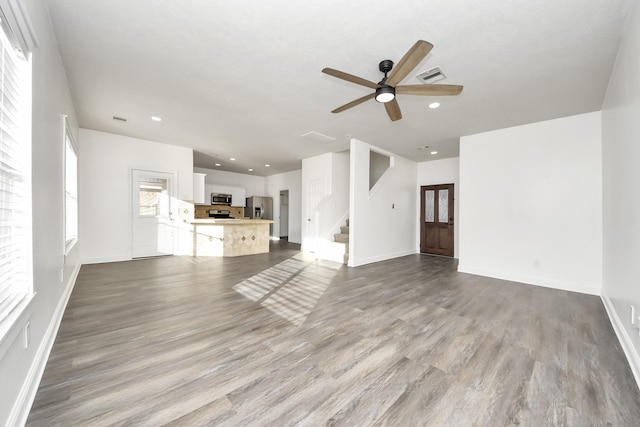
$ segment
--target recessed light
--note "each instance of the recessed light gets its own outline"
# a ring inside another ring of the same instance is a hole
[[[151,120],[158,122],[162,121],[162,119],[160,117],[156,116],[151,116]]]
[[[266,164],[263,166],[267,167],[270,167],[270,164]]]
[[[431,109],[434,109],[439,107],[440,105],[440,103],[438,102],[434,102],[430,104],[427,106]]]
[[[232,157],[228,160],[232,161],[236,161],[236,158]]]
[[[250,168],[248,170],[249,172],[253,172],[254,169]]]
[[[430,153],[431,155],[435,155],[438,154],[438,151],[431,151]]]
[[[216,168],[217,167],[220,167],[222,165],[219,163],[215,163]]]

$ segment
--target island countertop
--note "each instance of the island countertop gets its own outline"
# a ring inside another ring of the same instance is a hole
[[[273,220],[257,219],[249,219],[215,218],[207,218],[203,219],[194,219],[189,221],[190,224],[197,225],[255,225],[264,223],[265,224],[270,224],[274,222]]]

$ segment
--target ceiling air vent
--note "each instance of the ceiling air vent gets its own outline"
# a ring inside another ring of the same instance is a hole
[[[330,136],[325,135],[315,131],[311,131],[301,135],[301,137],[315,142],[326,143],[332,142],[336,140],[336,139]]]
[[[445,79],[446,77],[445,75],[439,67],[435,67],[423,72],[416,75],[416,78],[420,80],[423,83],[429,84]]]
[[[127,119],[122,117],[117,116],[113,116],[113,120],[125,122],[127,122]]]

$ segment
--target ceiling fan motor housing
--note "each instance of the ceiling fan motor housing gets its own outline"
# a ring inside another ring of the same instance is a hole
[[[387,60],[382,60],[379,64],[379,70],[385,74],[392,70],[394,64],[393,61],[386,59]]]

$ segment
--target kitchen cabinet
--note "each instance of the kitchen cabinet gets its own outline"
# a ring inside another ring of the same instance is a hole
[[[193,202],[196,204],[203,204],[207,203],[207,197],[205,193],[205,178],[206,174],[202,173],[193,173]]]

